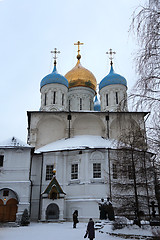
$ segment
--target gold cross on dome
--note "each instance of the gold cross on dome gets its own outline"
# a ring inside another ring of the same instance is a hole
[[[53,49],[55,50],[50,52],[55,55],[53,57],[56,61],[57,57],[57,53],[58,54],[61,52],[56,50],[58,49],[56,48]]]
[[[105,53],[110,55],[109,58],[111,61],[112,63],[113,58],[113,54],[116,54],[116,52],[113,52],[112,49],[110,49],[108,50],[110,51]]]
[[[76,44],[75,42],[74,45],[78,45],[78,55],[80,51],[80,45],[83,45],[85,43],[81,43],[79,40]]]

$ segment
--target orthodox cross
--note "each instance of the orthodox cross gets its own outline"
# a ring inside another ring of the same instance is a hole
[[[79,40],[76,44],[75,42],[74,45],[78,45],[78,54],[79,56],[80,49],[80,45],[83,45],[85,43],[81,43]]]
[[[111,61],[111,66],[113,64],[112,59],[113,61],[113,55],[117,53],[115,52],[113,52],[112,49],[110,49],[108,50],[110,51],[105,53],[110,55],[109,58]]]
[[[57,54],[59,54],[61,52],[56,50],[58,49],[56,48],[53,49],[55,50],[50,52],[55,55],[53,56],[54,60],[54,64],[56,64]]]

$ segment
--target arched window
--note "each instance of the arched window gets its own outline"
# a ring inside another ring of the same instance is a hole
[[[44,98],[44,106],[46,106],[47,102],[47,93],[45,93]]]
[[[106,94],[106,106],[108,106],[108,94]]]
[[[55,219],[59,219],[59,208],[57,204],[52,203],[49,205],[48,206],[46,210],[46,219],[48,220]]]
[[[71,101],[70,99],[68,103],[69,109],[70,112]]]
[[[53,94],[53,104],[57,103],[56,102],[56,91],[54,91]]]
[[[80,98],[80,110],[82,110],[82,98]]]
[[[90,110],[92,110],[92,100],[90,98]]]
[[[118,104],[119,103],[118,98],[118,92],[116,92],[116,104]]]
[[[62,93],[62,107],[64,104],[64,93]]]

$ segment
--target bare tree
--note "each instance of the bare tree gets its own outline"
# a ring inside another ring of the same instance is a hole
[[[130,98],[132,102],[132,106],[137,110],[150,111],[150,116],[146,123],[146,127],[148,139],[148,147],[157,154],[156,162],[159,162],[160,152],[160,0],[146,0],[145,6],[140,6],[134,11],[131,25],[131,29],[136,35],[138,41],[139,47],[137,54],[135,58],[137,75],[139,76],[137,81],[130,95]]]
[[[136,109],[147,110],[151,111],[151,115],[150,119],[152,120],[148,128],[149,134],[153,135],[154,143],[160,145],[160,138],[159,140],[160,133],[159,128],[160,110],[159,112],[160,106],[160,4],[159,0],[147,0],[146,5],[141,7],[137,8],[133,14],[133,20],[132,18],[131,28],[137,36],[139,47],[135,60],[136,64],[136,71],[139,77],[132,91],[130,98],[134,101]],[[158,131],[158,139],[157,134],[153,133]]]
[[[134,88],[135,92],[134,96],[135,95],[139,101],[139,103],[143,104],[144,100],[148,105],[153,107],[153,104],[157,103],[160,104],[160,99],[159,95],[160,91],[160,70],[159,72],[160,66],[160,4],[159,0],[148,0],[146,6],[141,7],[136,9],[136,10],[133,14],[133,20],[132,18],[131,28],[135,33],[137,37],[138,43],[140,48],[138,51],[136,58],[136,68],[139,78]]]

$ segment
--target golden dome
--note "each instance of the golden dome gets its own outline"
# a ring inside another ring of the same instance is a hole
[[[76,66],[65,75],[65,79],[66,77],[69,83],[69,88],[82,86],[83,87],[88,87],[96,91],[96,88],[97,84],[96,79],[92,73],[81,65],[80,63],[80,59],[81,57],[79,54],[77,57],[78,60]]]

